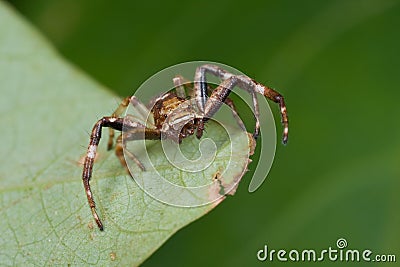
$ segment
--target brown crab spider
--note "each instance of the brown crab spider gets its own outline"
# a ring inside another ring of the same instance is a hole
[[[125,149],[125,142],[132,140],[149,139],[158,140],[165,136],[180,142],[185,138],[196,133],[197,139],[202,137],[205,123],[221,108],[222,103],[226,103],[231,109],[241,128],[245,128],[239,117],[232,100],[228,96],[236,85],[251,94],[256,123],[253,135],[256,139],[260,131],[259,109],[256,92],[279,104],[283,129],[282,143],[286,144],[288,139],[288,118],[284,98],[276,91],[244,75],[235,75],[215,65],[207,64],[196,68],[194,87],[189,86],[187,81],[182,76],[176,76],[173,80],[176,92],[170,91],[154,99],[146,106],[139,101],[135,96],[125,98],[116,110],[111,116],[104,117],[97,121],[92,130],[83,168],[82,178],[88,201],[94,218],[100,230],[104,229],[103,224],[98,215],[90,184],[96,152],[101,136],[103,127],[108,127],[110,131],[108,145],[108,149],[113,148],[114,129],[121,132],[116,142],[115,152],[121,163],[129,172],[124,156],[124,152],[131,159],[144,171],[145,168],[132,152]],[[121,116],[131,103],[144,116],[140,119],[127,115],[124,120]],[[207,72],[223,80],[219,86],[213,90],[208,86],[206,79]],[[183,105],[187,100],[185,88],[188,86],[197,108],[192,105]],[[152,123],[146,123],[146,119],[149,114],[152,115]],[[179,132],[173,131],[180,122]],[[170,116],[175,112],[174,116]]]

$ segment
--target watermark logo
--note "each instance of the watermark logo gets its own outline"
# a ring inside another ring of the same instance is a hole
[[[226,195],[235,191],[241,178],[246,170],[255,142],[247,132],[238,113],[243,114],[243,110],[236,111],[232,100],[228,101],[222,100],[227,88],[229,96],[235,96],[253,117],[259,117],[261,138],[256,141],[260,152],[258,164],[252,163],[253,176],[249,186],[249,192],[253,192],[263,183],[273,163],[276,145],[276,132],[274,119],[268,103],[265,97],[257,93],[259,89],[240,84],[234,88],[221,87],[221,83],[228,80],[233,76],[245,77],[250,83],[254,82],[241,72],[229,66],[213,62],[196,61],[171,66],[155,74],[142,84],[132,97],[124,117],[122,140],[124,156],[129,170],[138,185],[149,195],[161,202],[180,207],[196,207],[221,200]],[[211,125],[220,129],[217,138],[211,135],[204,136],[200,139],[193,138],[197,133],[196,121],[208,110],[218,110],[205,120],[206,126]],[[182,150],[180,143],[187,142],[186,136],[191,137],[190,151]],[[147,141],[156,130],[161,130],[161,140]],[[222,94],[217,97],[209,97],[216,90]],[[239,170],[230,179],[226,173],[232,173],[235,169]],[[201,180],[207,170],[213,174]],[[238,164],[237,158],[245,159],[245,164]],[[206,95],[199,89],[206,84]],[[227,152],[223,155],[216,153],[223,149]],[[205,66],[211,69],[207,72],[201,69]],[[221,140],[222,135],[227,141]],[[136,174],[141,171],[141,175]]]
[[[328,248],[320,250],[312,249],[293,249],[289,250],[283,249],[275,250],[277,249],[270,249],[267,244],[257,252],[257,260],[264,262],[288,262],[286,261],[295,262],[320,262],[324,261],[341,262],[396,262],[396,254],[381,254],[375,253],[370,249],[366,249],[348,248],[348,244],[347,240],[343,238],[339,238],[336,242],[336,247],[329,246]]]
[[[336,245],[339,249],[343,249],[343,248],[347,247],[347,243],[346,239],[342,238],[339,238],[336,243]]]

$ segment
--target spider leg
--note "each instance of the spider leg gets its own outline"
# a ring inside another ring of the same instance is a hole
[[[120,104],[111,116],[116,118],[119,117],[125,112],[129,105],[131,103],[134,109],[135,116],[137,121],[139,121],[143,124],[146,124],[147,116],[148,118],[150,113],[149,109],[134,96],[130,97],[128,97],[124,98]],[[110,128],[109,129],[109,138],[107,148],[109,150],[113,147],[113,143],[114,137],[115,136],[114,129]],[[150,120],[150,125],[154,124],[154,122]],[[152,119],[151,115],[149,119]]]
[[[134,109],[133,111],[133,115],[138,119],[139,119],[142,124],[147,125],[145,124],[150,124],[150,126],[154,126],[153,116],[149,116],[151,112],[137,97],[133,96],[130,99],[130,101]]]
[[[136,163],[141,170],[145,172],[145,167],[140,161],[132,152],[127,149],[126,144],[127,141],[141,140],[145,139],[146,140],[161,140],[161,130],[154,128],[148,128],[142,125],[137,127],[135,126],[132,128],[124,131],[117,139],[116,154],[119,159],[121,163],[126,169],[129,174],[131,174],[129,170],[125,159],[124,154]]]
[[[259,120],[259,115],[258,102],[255,93],[259,93],[271,100],[280,105],[281,121],[283,125],[283,136],[282,140],[284,144],[287,143],[288,137],[288,119],[286,107],[283,96],[273,89],[261,84],[246,76],[242,75],[234,75],[215,65],[204,65],[197,68],[195,76],[195,98],[198,106],[202,109],[204,116],[203,120],[200,120],[197,127],[197,137],[201,137],[204,126],[204,122],[206,121],[216,113],[228,96],[231,91],[236,85],[250,93],[253,101],[254,114],[256,119],[256,124],[254,136],[257,137],[260,125]],[[207,87],[205,75],[207,72],[221,78],[223,81],[212,93],[209,99],[205,102],[206,96],[203,91]]]
[[[228,97],[227,97],[224,102],[230,107],[233,115],[237,122],[241,128],[242,130],[246,131],[245,125],[243,123],[238,113],[233,101]]]
[[[268,98],[279,104],[281,113],[282,123],[284,128],[283,132],[283,136],[282,140],[284,144],[287,143],[288,137],[288,118],[284,101],[283,97],[277,92],[272,89],[258,83],[246,76],[238,75],[240,76],[232,76],[226,80],[223,81],[213,92],[208,100],[204,110],[204,116],[203,121],[205,122],[215,114],[221,106],[232,90],[236,85],[243,89],[247,91],[252,95],[253,99],[253,103],[255,112],[256,122],[256,127],[254,135],[256,138],[259,131],[259,123],[258,104],[257,100],[255,96],[255,92],[261,93]]]
[[[121,135],[117,138],[115,152],[122,165],[127,171],[130,175],[130,172],[125,159],[124,154],[136,163],[141,170],[145,172],[145,167],[140,161],[132,152],[128,150],[126,146],[126,142],[129,141],[144,139],[149,139],[156,140],[161,139],[161,134],[160,130],[153,128],[147,128],[143,125],[138,125],[138,126],[126,131],[122,132]]]
[[[185,87],[187,87],[190,82],[184,78],[184,77],[180,75],[176,75],[173,79],[173,81],[176,93],[179,98],[186,99],[186,94]]]
[[[96,206],[93,197],[89,182],[91,178],[92,174],[94,161],[96,154],[98,145],[101,138],[102,128],[107,127],[111,128],[115,130],[122,131],[123,123],[123,118],[107,117],[102,117],[94,126],[90,137],[90,141],[84,163],[82,178],[88,201],[90,207],[94,218],[100,230],[103,230],[103,225],[96,211]]]
[[[227,97],[224,102],[226,104],[230,107],[232,114],[241,128],[244,130],[246,130],[245,126],[242,121],[238,113],[235,105],[232,99],[228,97]],[[208,85],[207,86],[207,91],[208,95],[211,95],[213,90],[213,88]],[[258,108],[258,104],[257,102],[257,106]],[[257,107],[257,111],[258,113],[258,109]]]
[[[194,97],[198,108],[201,114],[204,116],[204,112],[205,106],[207,102],[207,92],[210,93],[211,89],[208,85],[206,79],[206,73],[209,73],[223,80],[225,80],[234,75],[230,73],[215,65],[207,64],[201,66],[196,69],[195,76],[194,81],[195,79],[194,86]],[[197,121],[197,129],[196,134],[197,138],[201,138],[203,134],[204,128],[204,124],[207,119],[202,119]],[[223,103],[226,100],[222,100]],[[258,121],[258,118],[255,119]],[[253,102],[254,104],[254,99]]]
[[[127,167],[125,160],[121,161],[121,156],[123,159],[123,153],[122,149],[124,148],[122,140],[122,136],[128,141],[130,140],[149,139],[160,139],[161,135],[160,130],[156,129],[148,128],[136,121],[130,120],[124,120],[124,118],[106,117],[102,117],[94,126],[90,137],[90,141],[85,159],[82,176],[82,178],[88,201],[93,216],[100,230],[103,230],[103,225],[96,211],[96,207],[90,185],[90,180],[92,176],[94,162],[99,142],[101,138],[102,128],[105,127],[112,128],[113,130],[124,131],[121,136],[117,141],[118,145],[116,153],[122,164]]]
[[[126,169],[127,173],[131,174],[130,173],[129,169],[126,162],[124,155],[124,151],[127,156],[135,162],[142,171],[146,171],[142,163],[138,160],[136,156],[126,148],[126,142],[128,138],[127,139],[129,133],[123,132],[118,136],[118,137],[116,141],[115,153],[117,157],[120,161],[122,166]],[[125,120],[125,122],[131,124],[132,128],[134,126],[140,128],[145,128],[145,126],[139,122],[135,121],[136,118],[130,115],[127,115],[128,120]]]
[[[283,144],[286,144],[288,140],[289,128],[289,122],[288,118],[286,105],[284,99],[284,98],[280,93],[273,89],[269,87],[259,83],[247,77],[249,79],[253,82],[253,90],[257,93],[259,93],[278,104],[280,109],[281,117],[281,122],[283,127],[283,131],[282,140]]]
[[[128,106],[130,102],[130,97],[127,97],[122,100],[120,104],[110,117],[113,117],[115,118],[120,117],[124,113]],[[109,129],[109,137],[107,145],[107,150],[108,150],[112,149],[113,145],[114,135],[115,137],[114,129],[110,128]]]
[[[206,79],[206,73],[209,73],[223,80],[225,80],[229,78],[234,75],[215,65],[207,64],[198,67],[195,72],[194,85],[195,94],[195,98],[200,110],[204,112],[204,108],[207,100],[207,93],[208,87]]]
[[[256,121],[255,123],[255,127],[254,131],[253,136],[255,139],[258,137],[260,129],[260,120],[259,105],[256,94],[254,91],[253,91],[248,92],[250,93],[252,99],[254,112],[254,116]]]

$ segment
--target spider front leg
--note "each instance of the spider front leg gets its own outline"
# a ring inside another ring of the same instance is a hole
[[[90,137],[90,141],[84,163],[82,178],[85,191],[87,196],[88,202],[92,212],[92,214],[100,230],[103,230],[103,225],[96,211],[96,206],[93,197],[90,185],[90,181],[92,174],[94,161],[96,154],[99,142],[101,138],[102,128],[104,127],[108,127],[115,130],[122,131],[123,125],[123,118],[107,117],[102,117],[94,126]]]
[[[115,118],[120,117],[124,113],[128,106],[130,102],[130,97],[127,97],[123,99],[118,107],[113,113],[113,114],[110,116]],[[113,145],[114,135],[115,135],[114,130],[115,129],[109,128],[109,139],[107,145],[107,150],[108,150],[112,149]]]
[[[190,95],[196,97],[196,92],[198,92],[198,90],[194,90],[192,83],[183,77],[179,75],[176,75],[173,79],[173,81],[177,95],[178,96],[182,98],[186,98],[185,86],[190,91]],[[230,107],[231,111],[239,126],[244,130],[246,130],[246,129],[238,113],[233,101],[228,97],[227,97],[224,102]],[[206,87],[206,93],[211,94],[213,89],[205,83]],[[204,126],[203,120],[199,120],[198,123],[198,127],[200,123]],[[201,133],[200,132],[201,131],[197,130],[197,134]],[[201,134],[202,134],[203,130],[203,128],[202,127]],[[202,136],[200,135],[199,139]]]
[[[127,169],[125,159],[121,160],[121,156],[123,159],[123,150],[124,146],[123,142],[131,140],[148,139],[160,139],[161,135],[160,131],[157,129],[147,128],[136,121],[132,120],[127,120],[123,118],[107,117],[103,117],[93,127],[83,169],[82,178],[84,187],[92,214],[100,230],[104,229],[103,225],[97,213],[95,203],[90,185],[90,180],[92,176],[94,161],[99,143],[101,138],[102,128],[105,127],[123,132],[117,141],[119,144],[116,153],[122,163]],[[128,157],[135,156],[126,150]]]
[[[262,94],[268,98],[279,104],[281,113],[283,128],[284,128],[283,133],[282,142],[286,145],[288,138],[288,118],[286,108],[283,97],[279,93],[274,90],[256,82],[248,77],[246,76],[240,75],[238,76],[232,76],[226,80],[221,83],[213,92],[207,101],[204,110],[204,121],[206,121],[214,115],[219,109],[232,90],[236,85],[243,89],[247,91],[252,95],[253,99],[253,103],[255,112],[256,122],[256,126],[254,134],[256,138],[259,131],[260,126],[259,122],[258,103],[255,94],[256,92]]]
[[[191,83],[190,82],[184,78],[184,77],[180,75],[176,75],[173,79],[174,87],[175,87],[176,95],[180,98],[185,99],[186,97],[185,85],[186,86]]]
[[[145,105],[138,100],[135,96],[131,96],[133,97],[127,97],[123,99],[118,107],[113,113],[110,117],[118,118],[116,117],[121,117],[128,107],[130,103],[134,109],[136,117],[136,120],[140,121],[142,124],[146,124],[147,117],[149,116],[150,112]],[[107,149],[109,150],[113,147],[113,143],[114,137],[115,136],[114,129],[110,128],[109,129],[109,141],[108,139]]]
[[[279,104],[281,115],[281,120],[284,128],[283,133],[282,142],[286,145],[288,138],[288,119],[286,107],[283,97],[276,91],[255,81],[247,76],[241,75],[234,75],[215,65],[204,65],[197,68],[195,76],[195,89],[196,97],[195,97],[197,104],[202,111],[203,109],[204,119],[198,124],[197,133],[197,137],[201,136],[204,126],[204,122],[214,115],[228,96],[233,88],[237,85],[241,88],[249,92],[252,97],[253,102],[254,114],[256,120],[256,124],[254,133],[254,137],[257,137],[260,129],[258,100],[255,93],[259,93],[271,100]],[[213,92],[208,100],[205,101],[206,97],[204,91],[207,87],[206,78],[205,76],[207,72],[224,80]]]
[[[281,118],[281,122],[283,126],[283,133],[282,140],[283,144],[286,144],[288,140],[289,126],[289,122],[288,118],[286,105],[284,99],[284,97],[278,92],[273,89],[261,84],[256,82],[257,81],[252,80],[254,84],[254,87],[253,87],[256,92],[261,94],[278,104],[280,108]]]
[[[195,78],[195,89],[194,87],[195,95],[194,93],[198,108],[204,114],[205,105],[207,104],[207,94],[211,94],[211,89],[208,85],[206,79],[206,73],[209,73],[223,80],[226,80],[230,78],[234,75],[223,69],[215,65],[206,64],[201,66],[196,69]],[[259,115],[259,107],[257,98],[254,92],[250,90],[249,92],[252,98],[253,105],[254,115],[256,121],[255,125],[255,129],[253,135],[254,138],[258,138],[260,126]],[[243,123],[240,118],[233,104],[233,101],[227,96],[224,101],[227,104],[232,108],[233,115],[239,123],[240,127],[245,129]],[[199,139],[202,136],[204,128],[204,124],[207,119],[198,121],[197,126],[197,130],[196,135]]]

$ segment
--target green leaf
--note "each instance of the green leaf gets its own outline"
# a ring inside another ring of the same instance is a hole
[[[0,3],[0,75],[1,86],[0,113],[2,129],[1,141],[2,148],[0,172],[0,212],[1,216],[0,261],[3,265],[54,265],[58,264],[89,265],[138,265],[179,229],[210,211],[217,203],[191,208],[176,207],[161,203],[143,192],[121,166],[114,153],[105,150],[105,142],[101,143],[91,184],[98,210],[105,225],[105,231],[101,233],[94,223],[83,188],[81,177],[82,167],[79,162],[85,154],[89,138],[88,133],[97,119],[112,112],[118,103],[118,98],[101,86],[65,62],[37,32],[4,3]],[[226,135],[214,124],[209,124],[205,136],[217,137],[217,160],[201,174],[203,179],[212,180],[225,161],[231,147]],[[219,178],[222,187],[238,181],[247,168],[248,155],[244,153],[234,157],[235,168],[229,169],[225,176]],[[152,158],[161,164],[172,180],[181,175],[167,166],[160,150],[160,145],[156,143],[149,150]],[[199,141],[193,137],[184,141],[181,147],[183,152],[197,156]],[[236,134],[231,139],[240,150],[249,151],[248,136]],[[138,172],[137,177],[151,176],[150,172]],[[185,183],[191,181],[182,179]]]

